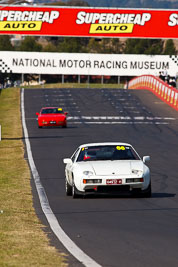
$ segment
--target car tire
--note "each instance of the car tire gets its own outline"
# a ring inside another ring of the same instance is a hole
[[[68,183],[67,179],[65,179],[65,183],[66,193],[67,196],[72,196],[72,186]]]
[[[38,126],[38,128],[42,128],[42,126]]]
[[[63,128],[67,128],[67,125],[66,124],[61,127]]]
[[[143,190],[139,189],[133,189],[132,195],[134,196],[132,197],[136,197],[147,198],[151,197],[152,192],[151,187],[151,183],[150,183],[147,189]]]
[[[77,192],[74,181],[73,179],[72,186],[72,195],[73,199],[75,199],[79,197],[79,194],[78,196]]]
[[[150,183],[147,189],[146,189],[142,191],[141,192],[141,197],[143,197],[147,198],[151,197],[152,194],[151,183]]]

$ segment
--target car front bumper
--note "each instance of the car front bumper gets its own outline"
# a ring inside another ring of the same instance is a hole
[[[126,176],[128,177],[122,177],[122,178],[118,176],[113,178],[109,177],[102,177],[97,176],[93,177],[90,177],[89,180],[99,180],[102,182],[98,183],[84,183],[83,181],[88,179],[82,179],[79,184],[75,183],[77,189],[83,193],[94,193],[103,194],[110,193],[115,194],[129,192],[129,193],[135,190],[141,191],[146,189],[149,186],[150,182],[150,177]]]
[[[55,126],[62,126],[66,125],[66,121],[42,121],[44,122],[39,122],[39,126],[48,126],[46,127]]]

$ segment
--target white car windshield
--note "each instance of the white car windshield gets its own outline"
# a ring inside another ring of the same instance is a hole
[[[114,160],[138,160],[140,159],[133,149],[129,146],[121,145],[109,145],[107,146],[93,146],[85,147],[81,148],[81,150],[77,159],[78,163],[80,161],[87,161]]]

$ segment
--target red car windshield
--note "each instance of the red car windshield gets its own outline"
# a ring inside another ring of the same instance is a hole
[[[49,108],[45,109],[42,109],[41,114],[63,114],[63,110],[60,108]]]

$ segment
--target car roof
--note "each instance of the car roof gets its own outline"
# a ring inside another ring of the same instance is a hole
[[[111,145],[115,146],[116,144],[116,146],[120,145],[127,146],[132,146],[130,144],[121,142],[103,142],[99,143],[91,143],[80,145],[79,148],[83,147],[96,146],[106,146]]]

